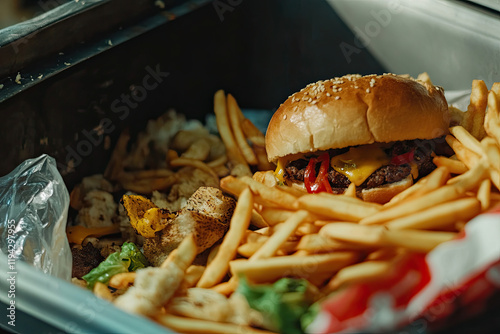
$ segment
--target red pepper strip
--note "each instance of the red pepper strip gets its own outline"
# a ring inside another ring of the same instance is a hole
[[[406,164],[410,162],[414,159],[414,149],[412,149],[412,150],[403,154],[395,156],[391,159],[391,164],[398,165]]]
[[[318,177],[315,176],[315,171],[316,159],[312,158],[309,162],[304,175],[304,180],[305,186],[308,192],[311,193],[327,192],[332,193],[332,190],[327,177],[327,173],[329,168],[330,161],[329,160],[329,156],[327,152],[325,152],[318,158],[318,162],[321,162],[320,171],[319,169]]]
[[[332,190],[330,185],[328,179],[327,175],[330,164],[329,154],[326,152],[320,156],[318,160],[321,161],[321,164],[318,176],[315,182],[321,189],[320,191],[328,192],[332,193]]]
[[[315,168],[316,160],[315,158],[311,158],[305,171],[304,176],[304,182],[306,189],[308,193],[312,193],[317,189],[313,189],[313,187],[315,183],[316,176],[315,175]]]

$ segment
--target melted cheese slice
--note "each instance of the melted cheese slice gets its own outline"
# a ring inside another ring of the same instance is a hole
[[[344,175],[353,183],[357,186],[361,185],[374,171],[390,162],[390,159],[380,147],[376,145],[364,145],[366,146],[355,147],[351,148],[348,152],[334,157],[331,160],[331,166],[338,172]]]
[[[292,161],[300,159],[305,158],[305,154],[299,153],[297,154],[291,155],[284,157],[278,159],[276,169],[274,173],[276,178],[281,182],[283,183],[285,182],[284,178],[285,168],[291,160]]]

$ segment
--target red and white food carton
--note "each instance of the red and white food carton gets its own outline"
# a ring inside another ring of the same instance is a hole
[[[489,297],[500,290],[500,205],[493,209],[474,218],[466,224],[463,232],[455,239],[440,245],[427,254],[412,254],[403,260],[386,279],[370,283],[353,285],[331,296],[322,304],[320,313],[307,329],[307,333],[337,333],[358,331],[379,332],[400,328],[409,325],[420,326],[423,333],[434,323],[439,323],[460,309],[462,315],[470,316],[484,311]]]

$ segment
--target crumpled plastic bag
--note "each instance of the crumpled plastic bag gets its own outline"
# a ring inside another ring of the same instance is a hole
[[[10,259],[21,260],[31,264],[45,273],[67,280],[71,280],[72,258],[66,235],[66,226],[69,204],[69,194],[62,178],[57,169],[55,159],[45,154],[37,158],[26,160],[9,174],[0,178],[0,250]]]

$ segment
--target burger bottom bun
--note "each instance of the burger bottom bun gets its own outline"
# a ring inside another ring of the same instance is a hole
[[[365,201],[369,202],[373,202],[383,204],[388,202],[396,195],[413,185],[413,178],[410,174],[408,177],[400,181],[380,186],[375,188],[367,189],[363,189],[361,192],[361,198]]]

